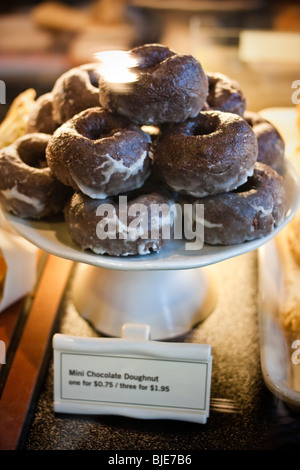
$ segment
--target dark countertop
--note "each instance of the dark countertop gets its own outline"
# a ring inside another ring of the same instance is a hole
[[[267,390],[261,374],[259,348],[259,335],[257,313],[258,286],[257,257],[255,251],[217,264],[210,267],[216,276],[219,292],[217,305],[209,317],[179,341],[186,342],[208,343],[212,346],[213,364],[211,392],[212,405],[206,425],[170,420],[142,420],[117,416],[72,415],[53,413],[53,364],[50,358],[46,375],[41,388],[26,438],[23,445],[23,450],[92,450],[109,451],[116,450],[139,451],[154,450],[171,451],[230,450],[272,450],[292,448],[300,444],[300,416],[291,411],[285,404],[276,398]],[[73,306],[67,289],[61,306],[58,332],[77,336],[98,336],[92,327],[78,315]],[[215,406],[215,399],[227,400],[227,409],[222,411]]]

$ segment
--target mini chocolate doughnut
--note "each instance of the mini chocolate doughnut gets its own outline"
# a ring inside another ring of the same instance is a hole
[[[252,128],[256,135],[258,142],[258,154],[257,161],[267,164],[278,171],[281,169],[284,161],[285,145],[283,139],[277,129],[271,123],[258,113],[246,110],[243,117]]]
[[[52,134],[60,126],[54,119],[52,114],[53,104],[53,97],[52,93],[46,93],[37,98],[33,108],[30,113],[28,119],[26,133],[41,133]]]
[[[227,245],[236,244],[260,238],[271,233],[274,229],[283,219],[285,212],[286,195],[282,177],[273,169],[267,165],[257,162],[253,174],[245,184],[233,191],[203,198],[186,198],[182,197],[180,203],[204,204],[204,243],[211,245]]]
[[[166,47],[158,44],[150,44],[134,48],[128,53],[137,60],[138,66],[133,69],[137,76],[137,80],[131,84],[130,92],[122,93],[114,90],[109,81],[106,81],[104,76],[100,77],[99,85],[100,91],[100,104],[105,108],[113,112],[126,116],[132,121],[138,124],[151,125],[158,125],[171,122],[180,122],[197,115],[204,105],[208,91],[208,85],[207,78],[200,63],[190,55],[180,55]]]
[[[47,164],[45,157],[45,150],[51,135],[40,133],[33,133],[22,136],[9,146],[4,148],[0,152],[0,202],[4,209],[22,218],[29,218],[38,219],[56,214],[62,210],[67,199],[70,195],[70,189],[66,187],[53,176]]]
[[[76,114],[88,108],[99,106],[99,85],[98,87],[99,75],[98,70],[99,64],[94,64],[92,63],[73,68],[62,74],[56,81],[52,89],[53,101],[53,116],[54,120],[61,124],[68,120]]]
[[[127,196],[115,197],[110,197],[104,200],[92,199],[82,193],[76,192],[64,208],[66,224],[72,240],[83,249],[92,251],[98,254],[106,254],[114,256],[144,255],[157,252],[167,244],[172,237],[174,223],[173,214],[169,207],[174,203],[165,193],[158,190],[152,192],[138,193],[133,192]],[[158,208],[162,210],[160,218]]]
[[[150,173],[152,164],[150,156],[150,136],[123,116],[114,115],[100,107],[94,107],[86,110],[78,114],[58,128],[50,139],[47,148],[46,155],[48,164],[56,178],[65,184],[88,195],[92,198],[101,199],[135,189],[142,185]]]
[[[209,195],[232,190],[244,183],[252,175],[257,156],[257,140],[253,131],[243,118],[235,114],[216,111],[203,111],[195,118],[188,119],[183,123],[171,125],[163,131],[156,144],[153,154],[154,170],[159,179],[171,189],[180,193],[187,194],[197,197],[202,197]]]
[[[242,116],[246,108],[246,100],[244,96],[240,87],[239,83],[220,73],[207,73],[208,81],[208,90],[207,103],[210,109],[215,110],[219,110],[225,112],[229,112],[237,114]]]

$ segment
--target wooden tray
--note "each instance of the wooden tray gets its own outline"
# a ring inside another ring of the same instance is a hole
[[[32,294],[20,300],[0,314],[0,339],[6,343],[6,363],[0,366],[0,450],[18,450],[25,436],[31,418],[39,388],[51,349],[51,343],[56,323],[59,306],[74,262],[41,252],[39,258],[38,275],[37,282]]]

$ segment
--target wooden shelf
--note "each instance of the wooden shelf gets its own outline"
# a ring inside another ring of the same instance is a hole
[[[59,307],[70,273],[73,262],[50,255],[46,255],[36,288],[32,295],[17,302],[0,315],[0,335],[4,340],[7,347],[7,362],[1,366],[0,373],[0,450],[14,450],[18,449],[28,426],[38,390],[51,349],[52,338],[55,328]]]

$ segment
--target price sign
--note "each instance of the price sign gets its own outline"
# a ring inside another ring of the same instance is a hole
[[[175,419],[205,423],[209,414],[210,390],[212,359],[210,346],[201,344],[167,343],[152,341],[141,341],[123,338],[82,338],[58,334],[53,337],[54,353],[54,407],[56,412],[95,414],[116,414],[146,419]]]

